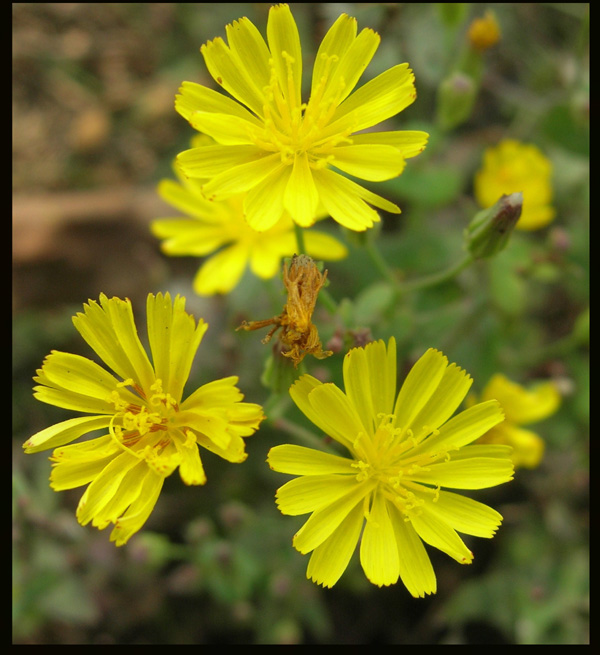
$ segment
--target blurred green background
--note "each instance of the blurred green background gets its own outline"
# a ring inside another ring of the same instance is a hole
[[[274,505],[274,492],[285,480],[264,464],[269,447],[294,440],[286,430],[286,419],[310,427],[291,404],[280,421],[267,421],[247,443],[248,461],[234,466],[203,452],[208,484],[189,489],[173,474],[145,528],[121,549],[108,542],[108,533],[77,525],[74,512],[82,490],[57,494],[48,487],[50,465],[45,455],[23,456],[21,444],[32,434],[71,414],[32,399],[32,376],[52,348],[93,356],[71,324],[71,316],[101,293],[131,298],[143,333],[145,296],[156,291],[186,294],[188,310],[209,322],[189,387],[235,373],[247,401],[264,403],[270,394],[260,383],[268,348],[256,333],[234,333],[241,320],[278,315],[285,300],[278,278],[266,285],[248,274],[232,295],[199,299],[190,288],[198,260],[164,257],[149,230],[150,220],[177,214],[156,197],[156,183],[171,174],[172,157],[187,147],[194,130],[173,110],[174,95],[184,79],[212,85],[198,48],[207,40],[223,34],[226,23],[245,15],[265,34],[268,3],[13,3],[13,644],[583,644],[589,642],[589,459],[588,305],[589,301],[589,4],[577,3],[438,4],[434,3],[290,3],[300,30],[307,72],[322,35],[343,10],[380,33],[383,40],[365,78],[406,60],[415,72],[418,100],[389,123],[397,129],[424,129],[432,135],[426,152],[410,162],[401,178],[374,188],[401,205],[401,217],[384,216],[378,242],[390,266],[407,279],[440,270],[461,258],[463,231],[476,210],[471,184],[485,148],[508,136],[536,144],[553,163],[555,222],[536,233],[516,233],[500,256],[464,271],[456,280],[406,297],[390,309],[390,285],[382,280],[359,241],[330,222],[324,226],[349,244],[350,257],[328,265],[331,294],[341,307],[337,316],[315,315],[324,344],[345,329],[399,342],[400,371],[431,345],[471,373],[478,393],[493,373],[502,372],[518,382],[553,378],[564,396],[560,411],[533,429],[546,440],[546,455],[539,469],[518,471],[512,483],[474,495],[502,512],[505,521],[494,540],[467,540],[476,557],[471,567],[462,567],[437,551],[429,550],[438,578],[438,595],[417,601],[400,584],[378,590],[365,579],[356,557],[333,590],[324,590],[305,579],[307,559],[292,548],[291,539],[305,517],[282,517]],[[443,131],[436,122],[439,85],[455,64],[471,20],[492,8],[501,27],[502,40],[485,54],[481,86],[470,116],[460,125]],[[325,361],[306,361],[310,373],[340,383],[342,352]]]

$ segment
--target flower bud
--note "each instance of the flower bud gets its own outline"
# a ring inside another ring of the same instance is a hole
[[[491,257],[503,249],[508,242],[511,233],[520,217],[523,203],[523,195],[520,191],[509,195],[502,195],[494,205],[477,213],[465,231],[466,248],[477,259]]]
[[[479,52],[483,52],[493,46],[500,40],[501,36],[500,28],[494,12],[488,10],[483,17],[474,19],[469,27],[468,34],[469,42],[472,48]]]
[[[441,128],[445,130],[453,129],[468,120],[471,114],[478,90],[478,85],[470,75],[462,72],[454,72],[441,82],[438,92],[438,121]]]

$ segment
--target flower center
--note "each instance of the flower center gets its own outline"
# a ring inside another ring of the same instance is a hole
[[[271,75],[269,85],[264,88],[263,127],[255,130],[252,136],[256,145],[270,152],[280,152],[282,164],[292,165],[297,157],[307,155],[309,165],[313,168],[325,168],[333,158],[331,150],[342,142],[351,143],[349,136],[351,129],[332,130],[327,128],[334,114],[346,85],[342,77],[334,87],[328,84],[332,65],[339,57],[322,54],[326,61],[324,72],[313,91],[308,103],[303,103],[297,96],[293,70],[293,58],[284,50],[281,54],[287,65],[287,83],[282,86],[276,72],[273,60],[270,60]]]
[[[144,459],[149,463],[156,462],[171,444],[172,440],[172,432],[179,410],[178,404],[170,394],[162,390],[162,381],[158,378],[150,388],[151,392],[149,396],[130,378],[117,385],[117,389],[113,391],[110,401],[115,405],[116,412],[109,428],[111,435],[121,448],[140,459]],[[130,387],[140,398],[139,404],[124,400],[119,392],[118,387]]]
[[[428,465],[448,455],[444,452],[410,454],[427,437],[437,432],[425,424],[417,434],[410,429],[399,428],[395,427],[395,415],[379,415],[380,423],[373,436],[360,433],[354,442],[355,462],[353,466],[358,469],[357,480],[362,481],[375,478],[378,484],[373,493],[381,493],[396,505],[401,512],[406,513],[419,508],[425,501],[423,494],[431,494],[433,502],[437,500],[439,493],[439,487],[435,488],[413,481],[414,476],[420,472],[429,470]]]

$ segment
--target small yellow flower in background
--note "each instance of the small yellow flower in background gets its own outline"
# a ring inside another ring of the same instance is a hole
[[[178,155],[177,162],[185,176],[203,179],[202,192],[209,200],[220,200],[245,192],[244,210],[248,223],[256,230],[267,230],[278,221],[286,210],[298,225],[307,227],[313,224],[319,204],[338,222],[349,229],[363,231],[381,219],[372,206],[394,213],[401,212],[397,206],[334,170],[371,182],[392,179],[404,170],[405,159],[417,155],[424,149],[428,135],[418,131],[357,132],[370,128],[398,114],[416,99],[414,76],[407,64],[400,64],[377,76],[352,93],[379,45],[380,36],[370,29],[363,29],[357,36],[357,20],[343,13],[326,34],[315,57],[310,98],[305,104],[301,96],[302,54],[298,30],[288,5],[282,4],[270,7],[266,42],[252,22],[244,17],[226,26],[227,43],[219,37],[202,46],[201,51],[210,75],[231,97],[192,82],[184,82],[176,99],[176,109],[197,130],[212,137],[218,143],[188,150]]]
[[[517,192],[523,192],[523,206],[521,216],[516,226],[519,230],[534,230],[544,227],[555,218],[555,209],[551,206],[552,196],[552,164],[535,145],[521,143],[515,140],[508,139],[501,142],[497,146],[489,148],[484,152],[482,168],[475,174],[474,185],[475,196],[481,207],[486,208],[497,202],[501,195],[507,195]]]
[[[495,45],[501,39],[500,27],[493,11],[487,10],[483,17],[477,18],[472,21],[468,30],[468,37],[470,45],[477,51],[482,52]]]
[[[292,220],[287,213],[272,227],[263,232],[258,232],[249,226],[243,215],[243,195],[233,196],[222,201],[207,201],[200,191],[201,181],[194,179],[182,179],[181,183],[165,179],[160,182],[158,189],[159,195],[167,202],[190,217],[154,220],[150,228],[154,235],[163,240],[162,251],[171,256],[206,256],[216,253],[202,264],[194,279],[193,286],[196,293],[203,296],[230,292],[239,282],[247,267],[259,278],[268,279],[278,275],[283,257],[292,256],[298,248]],[[326,233],[314,230],[304,232],[304,240],[307,253],[318,259],[339,260],[347,255],[347,248],[339,241]]]
[[[345,356],[343,369],[345,393],[332,383],[323,384],[310,375],[302,375],[289,390],[296,405],[315,425],[349,451],[350,458],[295,445],[276,446],[269,451],[268,462],[274,471],[301,476],[284,484],[277,492],[277,504],[284,515],[312,514],[293,539],[294,547],[304,554],[312,552],[306,576],[322,586],[332,587],[344,572],[360,540],[360,561],[367,578],[378,587],[396,583],[399,577],[414,598],[436,592],[436,578],[423,542],[438,548],[462,564],[470,563],[474,556],[456,532],[487,538],[492,537],[503,519],[499,513],[484,504],[444,489],[477,489],[495,486],[513,479],[513,467],[507,445],[468,445],[503,420],[503,413],[496,399],[480,403],[450,418],[465,397],[472,382],[470,376],[438,351],[430,348],[414,365],[397,395],[396,390],[396,342],[392,337],[387,346],[382,340],[352,350]]]
[[[505,422],[494,427],[480,439],[478,443],[499,444],[507,444],[513,448],[511,456],[515,467],[534,468],[538,466],[544,454],[545,444],[542,438],[534,432],[518,427],[546,419],[557,411],[561,402],[561,397],[553,381],[538,383],[529,390],[500,374],[496,374],[490,379],[481,396],[482,401],[497,399],[505,413]]]
[[[52,351],[35,377],[35,396],[39,401],[92,415],[67,420],[45,429],[31,437],[24,445],[25,452],[34,453],[53,448],[51,487],[57,491],[88,485],[77,507],[77,519],[83,525],[90,523],[101,530],[114,523],[110,539],[120,547],[143,526],[156,503],[165,479],[178,468],[182,481],[188,485],[204,485],[206,477],[199,453],[199,445],[231,462],[243,462],[246,458],[244,438],[253,434],[264,417],[260,405],[242,402],[243,396],[236,386],[237,377],[224,378],[201,386],[182,402],[183,391],[198,347],[208,326],[201,318],[197,325],[194,317],[185,311],[185,298],[177,296],[172,302],[169,293],[147,296],[148,337],[153,363],[149,359],[137,333],[130,301],[100,295],[100,303],[91,300],[73,319],[76,329],[118,378],[90,359],[69,353]],[[99,430],[104,435],[74,444],[69,443],[80,437]]]

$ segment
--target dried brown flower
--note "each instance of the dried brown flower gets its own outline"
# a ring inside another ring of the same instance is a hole
[[[279,338],[283,344],[289,347],[287,351],[281,351],[283,355],[292,359],[296,368],[306,354],[311,354],[318,359],[323,359],[333,354],[332,351],[324,351],[316,327],[312,322],[312,316],[317,300],[319,291],[324,285],[327,275],[327,270],[322,275],[310,256],[302,254],[293,256],[290,267],[285,263],[283,273],[283,281],[288,294],[288,300],[280,315],[266,320],[244,322],[236,329],[250,331],[255,330],[272,325],[272,328],[262,341],[266,345],[278,329],[283,328]]]

